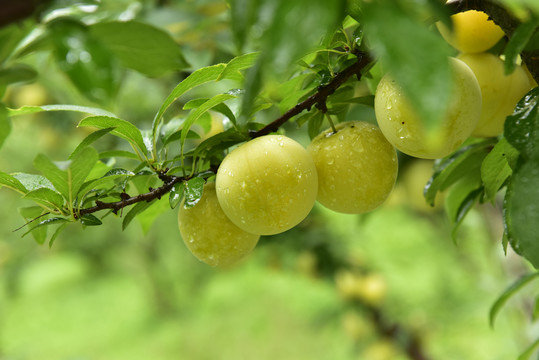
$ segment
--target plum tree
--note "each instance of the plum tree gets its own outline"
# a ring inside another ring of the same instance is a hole
[[[181,204],[178,213],[178,224],[183,241],[192,254],[200,260],[212,266],[225,266],[235,263],[249,254],[256,245],[260,236],[248,233],[234,225],[228,218],[220,207],[215,189],[215,182],[204,184],[203,195],[193,207],[185,207],[185,199]]]
[[[225,214],[239,227],[248,232],[261,235],[277,234],[293,227],[303,220],[310,212],[316,199],[318,184],[318,178],[315,165],[311,157],[304,147],[290,138],[282,135],[266,135],[247,142],[238,147],[225,157],[218,170],[216,177],[216,186],[217,196]]]
[[[453,83],[450,102],[444,115],[438,131],[427,131],[423,120],[412,107],[406,95],[390,74],[384,75],[376,89],[375,100],[375,111],[377,120],[381,130],[389,142],[399,150],[414,157],[429,159],[441,158],[453,152],[470,136],[476,125],[481,112],[481,91],[477,80],[471,69],[462,61],[455,58],[449,58],[452,73]]]
[[[345,213],[364,213],[374,209],[383,203],[393,188],[397,176],[398,164],[396,151],[391,144],[387,141],[378,127],[370,123],[358,121],[339,123],[334,130],[330,128],[316,136],[308,147],[308,151],[312,156],[315,163],[318,175],[318,194],[317,199],[321,204],[334,211]]]
[[[477,53],[486,51],[495,45],[504,35],[503,30],[490,19],[486,13],[474,10],[470,10],[450,16],[453,24],[453,29],[451,30],[441,22],[437,22],[437,28],[446,41],[461,52],[466,53]]]
[[[458,58],[466,63],[473,71],[479,83],[481,89],[482,99],[482,104],[481,115],[476,126],[472,134],[474,136],[487,137],[498,136],[503,132],[503,128],[506,116],[510,115],[518,102],[531,87],[526,73],[521,66],[516,66],[513,72],[507,76],[504,72],[504,62],[498,57],[489,53],[476,53],[472,54],[460,54]]]

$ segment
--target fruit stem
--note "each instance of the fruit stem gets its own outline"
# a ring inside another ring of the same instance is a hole
[[[332,129],[332,132],[333,134],[337,133],[337,130],[331,117],[331,114],[330,116],[327,112],[323,115],[325,115]]]

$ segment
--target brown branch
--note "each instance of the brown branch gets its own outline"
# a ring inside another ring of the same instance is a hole
[[[149,192],[140,194],[136,196],[131,196],[127,195],[117,202],[104,202],[97,200],[95,201],[96,205],[92,207],[80,209],[75,218],[80,218],[85,215],[107,209],[111,209],[114,213],[118,213],[118,211],[128,206],[141,202],[150,202],[156,199],[159,199],[166,194],[171,191],[175,184],[188,179],[187,177],[181,177],[165,175],[164,173],[160,173],[159,177],[164,183],[162,186],[151,190]]]
[[[298,104],[278,118],[258,131],[253,131],[251,134],[251,138],[259,137],[276,131],[284,124],[293,117],[299,114],[305,110],[311,109],[312,105],[319,105],[322,109],[325,108],[326,99],[348,80],[352,76],[357,75],[359,81],[361,77],[361,71],[373,61],[372,57],[367,53],[361,52],[357,54],[358,60],[338,74],[326,85],[320,87],[317,92]]]
[[[15,22],[23,20],[29,17],[38,12],[46,6],[51,0],[9,0],[7,1],[3,1],[0,5],[0,28]]]
[[[365,308],[371,319],[373,324],[380,335],[389,339],[399,344],[402,349],[411,360],[426,360],[431,359],[425,354],[420,337],[408,330],[403,328],[400,324],[387,322],[383,315],[382,311],[378,308],[359,302],[360,306]]]
[[[472,10],[482,11],[486,13],[492,21],[502,28],[507,37],[510,39],[521,22],[502,6],[496,2],[491,0],[457,0],[446,4],[452,13],[457,13]],[[539,49],[533,50],[525,50],[520,54],[523,62],[527,67],[534,79],[539,82]]]
[[[251,136],[253,138],[265,135],[275,131],[292,117],[313,106],[319,104],[325,107],[325,102],[328,96],[333,93],[351,77],[357,75],[359,79],[361,75],[361,70],[373,61],[371,57],[365,53],[359,53],[357,61],[335,76],[327,85],[320,87],[316,93],[304,101],[298,104],[282,116],[258,131],[252,133]],[[110,202],[95,201],[96,205],[92,207],[80,209],[76,214],[76,218],[80,218],[85,215],[107,209],[111,209],[115,213],[128,206],[141,202],[149,202],[160,198],[172,190],[173,186],[177,183],[187,180],[187,177],[179,177],[166,175],[165,172],[161,172],[158,177],[163,181],[164,185],[133,197],[125,194],[120,201]]]

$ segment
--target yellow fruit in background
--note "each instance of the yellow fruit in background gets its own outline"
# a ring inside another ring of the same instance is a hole
[[[451,16],[453,27],[453,32],[442,23],[440,21],[436,24],[441,35],[448,43],[463,53],[477,53],[486,51],[492,47],[505,35],[501,28],[488,18],[487,13],[473,10],[460,13]]]
[[[202,129],[197,129],[197,127],[193,127],[193,130],[197,132],[200,136],[200,139],[196,139],[195,144],[199,144],[205,140],[211,137],[224,131],[223,116],[220,114],[212,112],[209,112],[211,119],[211,126],[210,131],[206,132]]]
[[[445,157],[454,151],[470,136],[476,125],[481,113],[481,91],[477,80],[471,69],[461,60],[454,58],[449,58],[452,72],[453,84],[448,107],[436,132],[426,132],[423,120],[413,108],[401,88],[389,74],[384,75],[379,84],[375,96],[375,112],[379,127],[389,142],[399,150],[409,155],[420,158],[433,159]]]
[[[49,97],[48,90],[44,86],[39,83],[31,83],[33,84],[22,85],[14,87],[10,91],[10,95],[7,101],[11,107],[15,108],[19,108],[23,106],[40,106],[45,104],[49,101]]]
[[[393,188],[397,176],[398,166],[397,154],[392,145],[387,141],[378,127],[366,122],[355,121],[337,124],[335,133],[331,127],[314,138],[308,149],[315,163],[318,175],[318,193],[317,200],[326,207],[337,212],[348,213],[364,213],[374,209],[384,202]]]
[[[404,170],[401,178],[402,182],[401,185],[402,185],[406,195],[406,205],[410,206],[412,209],[420,212],[427,213],[438,210],[440,209],[443,202],[443,199],[440,193],[437,194],[434,207],[430,206],[426,201],[424,195],[424,188],[431,177],[433,173],[434,160],[414,159]]]
[[[527,64],[523,64],[522,67],[526,73],[526,74],[528,77],[530,84],[531,88],[534,88],[538,86],[538,84],[536,80],[533,77],[529,71],[529,70],[526,65]]]
[[[232,223],[224,213],[221,208],[218,201],[215,189],[215,183],[208,183],[204,185],[203,196],[195,206],[186,209],[182,200],[178,214],[178,220],[180,232],[184,242],[188,249],[200,260],[212,266],[223,266],[233,264],[248,255],[257,244],[259,236],[244,231]]]
[[[359,300],[370,305],[378,305],[385,299],[387,292],[387,285],[383,276],[376,273],[363,274],[348,270],[341,270],[335,274],[335,283],[337,291],[344,299]]]
[[[522,67],[517,65],[514,71],[510,75],[505,75],[504,70],[504,62],[498,57],[489,53],[480,53],[478,54],[462,54],[457,57],[466,63],[473,71],[479,83],[482,95],[482,105],[481,116],[471,136],[486,137],[491,137],[500,135],[503,131],[505,118],[512,113],[517,103],[530,89],[530,84],[527,76]]]
[[[387,340],[380,340],[366,348],[362,353],[361,359],[368,360],[393,360],[399,357],[399,351],[391,341]]]
[[[303,146],[288,137],[280,135],[266,135],[252,140],[241,145],[225,157],[218,170],[216,178],[216,189],[219,202],[224,211],[234,224],[248,232],[261,235],[269,235],[283,232],[293,227],[303,220],[310,212],[316,199],[318,184],[318,178],[313,160]]]

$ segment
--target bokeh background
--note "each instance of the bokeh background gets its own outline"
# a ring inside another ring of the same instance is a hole
[[[539,331],[530,321],[534,306],[534,288],[527,288],[511,299],[498,317],[494,329],[489,326],[488,313],[495,300],[517,277],[530,271],[529,265],[510,251],[505,255],[501,245],[502,228],[500,211],[489,204],[474,208],[460,227],[456,243],[451,239],[452,228],[444,214],[443,195],[435,209],[425,206],[421,191],[430,176],[432,162],[401,157],[398,183],[388,202],[372,213],[360,216],[338,214],[316,205],[309,217],[295,228],[278,236],[263,237],[252,255],[234,267],[214,269],[198,261],[185,248],[177,228],[176,209],[163,212],[152,224],[135,222],[123,232],[120,217],[108,216],[100,228],[68,227],[51,247],[36,244],[30,235],[21,237],[25,230],[13,231],[25,223],[16,209],[30,204],[5,188],[0,193],[0,360],[52,359],[71,360],[169,359],[210,360],[245,359],[315,360],[354,359],[408,359],[401,346],[413,340],[433,359],[512,359],[537,338]],[[149,128],[155,111],[181,78],[177,73],[153,79],[128,70],[100,85],[111,94],[105,99],[88,97],[62,69],[58,58],[46,52],[30,53],[24,60],[38,69],[39,77],[35,82],[10,87],[2,100],[10,107],[62,103],[105,107],[143,128]],[[151,1],[103,1],[110,12],[134,12],[139,19],[164,27],[173,34],[194,69],[231,58],[232,51],[226,2],[214,0],[165,2],[159,7]],[[12,132],[0,152],[0,171],[34,172],[31,161],[41,152],[55,160],[64,160],[88,133],[75,127],[81,116],[58,113],[43,113],[14,118]],[[349,112],[348,119],[371,119],[372,110],[358,106]],[[288,133],[306,144],[305,131],[291,126]],[[113,138],[105,138],[97,145],[103,148],[119,146]]]

